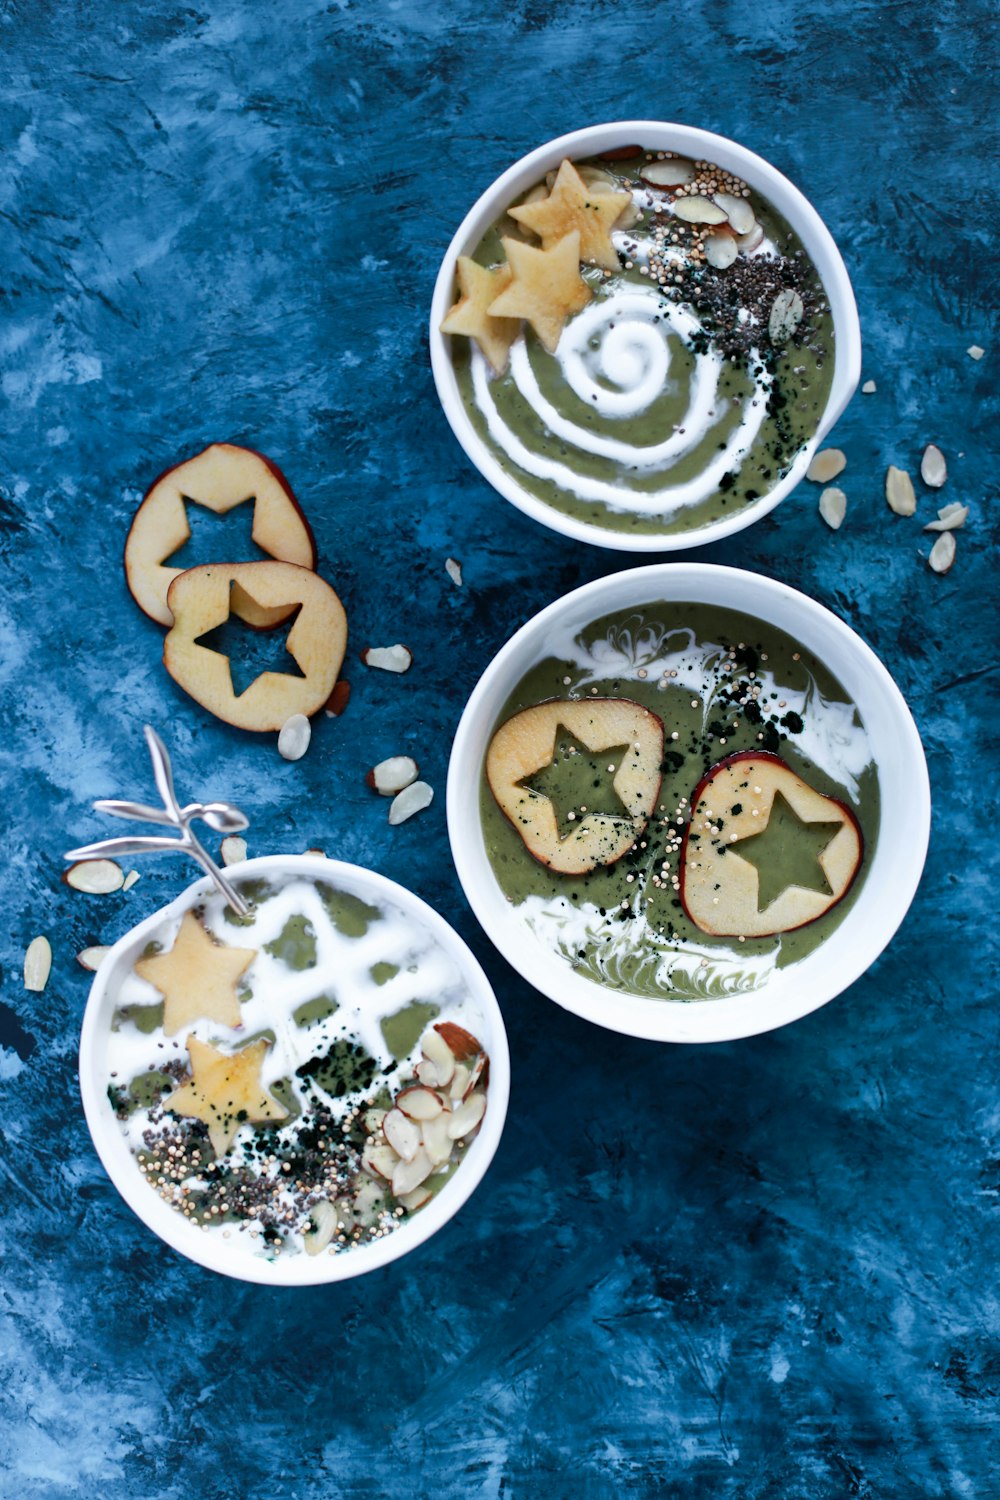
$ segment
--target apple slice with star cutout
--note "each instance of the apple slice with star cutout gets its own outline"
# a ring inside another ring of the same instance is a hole
[[[167,596],[170,584],[184,569],[165,565],[192,535],[185,506],[187,501],[221,516],[243,503],[253,502],[252,539],[263,551],[278,559],[311,569],[317,564],[313,534],[284,475],[269,459],[252,450],[225,443],[213,445],[160,475],[148,490],[132,522],[125,548],[125,574],[130,593],[146,614],[167,627],[173,623]],[[233,611],[254,628],[272,628],[288,617],[289,608],[268,610],[236,588],[232,603]]]
[[[550,700],[519,711],[497,729],[487,751],[486,776],[496,801],[534,858],[559,874],[578,875],[619,860],[645,828],[659,797],[664,733],[661,719],[634,700],[592,698],[584,700]]]
[[[771,936],[801,927],[818,919],[845,897],[856,876],[863,858],[863,837],[856,817],[846,804],[813,788],[777,755],[745,751],[717,763],[698,785],[691,799],[692,816],[683,841],[679,894],[686,914],[705,933],[749,938]]]
[[[163,657],[167,670],[182,689],[220,719],[243,729],[262,732],[279,730],[293,714],[313,715],[328,701],[347,649],[347,620],[341,601],[330,585],[308,569],[286,562],[265,561],[249,563],[209,564],[187,570],[173,580],[167,595],[174,624],[165,639]],[[301,605],[285,644],[303,676],[265,670],[238,696],[234,690],[229,657],[202,644],[200,640],[228,619],[235,585],[261,609],[288,612]]]

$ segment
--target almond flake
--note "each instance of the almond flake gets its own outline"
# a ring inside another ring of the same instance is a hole
[[[914,515],[916,507],[916,498],[912,482],[909,475],[906,471],[890,465],[887,470],[885,484],[885,494],[887,502],[894,513],[904,516]]]
[[[822,518],[831,529],[838,530],[842,524],[846,514],[847,497],[844,491],[836,487],[829,487],[822,492],[819,502],[819,512]]]
[[[472,1093],[451,1115],[448,1126],[449,1135],[454,1140],[462,1139],[478,1126],[484,1116],[486,1108],[486,1099],[483,1093]]]
[[[671,208],[675,216],[688,223],[713,225],[728,222],[728,216],[718,205],[702,195],[696,194],[676,199]]]
[[[449,577],[457,587],[462,587],[463,583],[462,564],[453,558],[449,556],[445,562],[445,569]]]
[[[314,1256],[320,1254],[328,1246],[337,1230],[339,1217],[336,1207],[328,1200],[321,1200],[311,1205],[309,1212],[313,1228],[303,1234],[303,1243],[306,1253]]]
[[[863,383],[861,389],[863,394],[871,394],[875,393],[877,388],[875,380],[869,379]]]
[[[453,1102],[464,1098],[470,1087],[471,1075],[471,1070],[463,1064],[458,1064],[456,1068],[449,1087],[449,1096]]]
[[[132,869],[125,875],[121,889],[125,892],[131,890],[141,877],[137,870]]]
[[[62,876],[63,881],[72,888],[88,894],[107,894],[121,889],[125,879],[122,869],[115,861],[107,859],[83,860],[70,866]]]
[[[924,526],[924,531],[945,532],[962,528],[969,514],[969,507],[958,502],[953,502],[939,509],[938,514],[938,519]]]
[[[725,213],[734,232],[738,235],[749,235],[756,225],[756,217],[748,201],[724,192],[714,194],[714,201]]]
[[[799,325],[804,313],[804,306],[801,298],[795,290],[785,287],[775,298],[770,311],[768,331],[772,344],[782,344],[788,341]]]
[[[401,755],[396,755],[381,761],[366,774],[365,781],[369,788],[384,796],[393,797],[416,780],[419,774],[418,765],[412,757]]]
[[[325,851],[316,847],[311,847],[303,851],[303,857],[307,856],[312,857],[325,858]]]
[[[927,446],[922,456],[920,469],[921,477],[925,484],[932,488],[941,488],[947,480],[947,467],[944,455],[936,445],[931,444]]]
[[[418,1210],[431,1200],[432,1193],[424,1186],[419,1186],[409,1192],[398,1195],[397,1200],[408,1212],[414,1212]]]
[[[335,685],[325,706],[325,713],[329,716],[340,716],[346,708],[350,696],[351,688],[349,682],[341,679]]]
[[[284,723],[279,732],[277,746],[279,754],[288,761],[296,761],[304,756],[309,746],[311,738],[311,727],[309,719],[302,713],[292,714]]]
[[[410,1161],[400,1161],[394,1172],[391,1180],[393,1193],[397,1198],[418,1188],[434,1170],[434,1164],[426,1150],[421,1147]]]
[[[452,1117],[450,1113],[442,1111],[437,1117],[424,1123],[422,1127],[422,1145],[435,1167],[442,1165],[450,1159],[453,1147],[452,1139],[449,1133],[449,1125]]]
[[[383,1178],[387,1181],[391,1180],[400,1159],[398,1155],[392,1147],[387,1144],[377,1144],[370,1146],[366,1146],[362,1156],[362,1165],[371,1175]]]
[[[690,160],[680,157],[674,157],[649,163],[639,169],[642,180],[659,187],[674,187],[684,185],[693,180],[696,175],[694,165]]]
[[[841,450],[832,448],[823,450],[814,455],[806,474],[807,479],[817,483],[826,484],[838,476],[846,466],[846,457]]]
[[[95,945],[82,950],[76,955],[78,963],[86,970],[93,972],[97,970],[110,949],[108,945]]]
[[[244,861],[247,856],[247,843],[245,839],[237,835],[230,835],[223,839],[221,846],[221,855],[223,864],[227,866]]]
[[[948,572],[954,562],[956,553],[956,543],[952,530],[941,533],[934,545],[928,558],[928,563],[931,569],[937,573],[942,574]]]
[[[760,224],[756,223],[747,234],[737,236],[738,248],[742,254],[748,254],[757,249],[764,239],[764,230]]]
[[[434,1028],[430,1028],[421,1039],[422,1063],[418,1065],[417,1074],[421,1082],[433,1087],[448,1086],[455,1072],[455,1056],[442,1035]]]
[[[396,1099],[396,1108],[411,1120],[423,1122],[433,1119],[442,1113],[444,1107],[441,1099],[437,1093],[431,1089],[421,1086],[410,1086],[400,1092]]]
[[[975,361],[979,361],[984,357],[985,351],[983,348],[973,343],[966,351],[967,355]]]
[[[48,939],[44,936],[37,936],[29,944],[24,957],[24,987],[29,991],[40,993],[44,990],[49,977],[52,961],[52,950]]]
[[[738,245],[732,234],[714,233],[705,237],[703,245],[706,260],[715,269],[724,270],[734,263],[738,256]]]
[[[394,826],[404,822],[415,814],[425,809],[431,804],[434,794],[430,785],[422,781],[417,781],[412,783],[397,794],[390,805],[388,816],[389,823]]]
[[[361,658],[366,666],[394,673],[402,673],[408,670],[412,662],[412,652],[404,644],[398,643],[387,647],[370,647],[362,652]]]
[[[414,1158],[421,1145],[420,1132],[416,1124],[399,1108],[393,1108],[386,1113],[382,1127],[386,1141],[403,1161],[408,1162]]]

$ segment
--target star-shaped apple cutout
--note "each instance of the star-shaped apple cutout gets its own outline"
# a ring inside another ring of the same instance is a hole
[[[821,861],[822,855],[842,826],[842,821],[806,821],[798,816],[780,792],[776,790],[766,824],[762,830],[731,843],[730,851],[754,866],[758,877],[758,911],[763,912],[791,886],[828,896],[834,893]]]
[[[294,676],[305,677],[287,646],[288,634],[302,606],[296,606],[293,617],[277,631],[262,632],[246,624],[231,603],[229,619],[196,639],[195,645],[220,654],[227,659],[234,693],[239,698],[263,672],[278,671]]]
[[[610,233],[614,224],[631,203],[631,195],[625,192],[593,192],[570,161],[566,158],[561,164],[549,196],[541,200],[513,207],[509,211],[511,217],[541,237],[543,249],[548,249],[575,230],[580,234],[579,259],[610,271],[616,271],[621,267]]]
[[[232,1028],[241,1024],[241,1014],[236,985],[256,957],[256,950],[233,947],[214,941],[193,912],[189,911],[184,916],[172,949],[168,952],[141,959],[135,964],[135,973],[158,989],[164,996],[163,1031],[171,1036],[196,1020],[207,1019]]]
[[[522,318],[529,322],[546,350],[551,353],[555,351],[567,320],[582,309],[592,298],[592,291],[580,274],[580,233],[576,229],[547,248],[539,249],[509,237],[503,238],[501,242],[513,275],[511,282],[489,307],[491,317]]]
[[[561,723],[556,729],[552,760],[540,770],[521,780],[518,785],[546,797],[552,803],[560,839],[564,840],[576,831],[578,820],[588,813],[631,821],[631,815],[614,787],[613,777],[618,766],[622,765],[632,746],[625,743],[606,748],[597,754],[576,739]]]
[[[233,1054],[227,1054],[192,1035],[187,1042],[193,1077],[165,1100],[164,1107],[172,1113],[203,1121],[208,1127],[209,1138],[217,1158],[226,1153],[241,1126],[245,1123],[279,1122],[287,1117],[287,1110],[267,1092],[261,1081],[261,1068],[270,1045],[265,1037]]]
[[[493,268],[483,267],[469,257],[461,256],[457,260],[456,273],[460,296],[441,324],[441,332],[451,335],[463,335],[475,339],[495,374],[501,374],[507,366],[510,348],[520,329],[518,319],[491,316],[488,310],[490,306],[511,281],[512,273],[509,264]]]

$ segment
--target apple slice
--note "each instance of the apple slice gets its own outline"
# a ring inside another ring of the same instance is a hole
[[[821,917],[847,895],[864,857],[862,833],[854,813],[841,801],[816,791],[777,756],[762,752],[743,752],[718,762],[698,785],[691,799],[692,818],[685,832],[681,857],[679,894],[685,911],[698,928],[713,935],[764,937],[799,928]],[[760,908],[761,878],[758,864],[751,860],[755,838],[766,829],[779,796],[804,827],[815,825],[817,880],[829,887],[826,891],[791,883]]]
[[[639,703],[623,698],[591,698],[583,700],[550,700],[519,711],[499,727],[489,745],[486,762],[487,779],[495,799],[533,857],[557,873],[583,874],[601,865],[611,865],[626,853],[647,824],[659,796],[664,733],[662,720]],[[561,730],[566,732],[591,755],[624,748],[619,764],[611,761],[605,769],[622,812],[606,813],[579,809],[570,831],[561,836],[556,806],[548,796],[526,783],[554,762]]]
[[[166,560],[179,550],[190,536],[185,499],[221,516],[252,498],[254,507],[251,537],[262,550],[276,558],[313,570],[317,555],[312,532],[284,475],[270,460],[252,450],[229,444],[215,444],[160,475],[148,490],[135,515],[126,541],[124,562],[127,586],[142,610],[159,623],[169,627],[174,621],[166,598],[170,583],[183,569],[166,566]],[[292,611],[287,605],[269,610],[237,588],[234,592],[233,611],[252,627],[269,628],[282,622]]]
[[[344,657],[347,639],[346,615],[336,592],[314,572],[287,562],[267,561],[248,563],[209,564],[191,569],[175,578],[168,589],[168,605],[175,623],[165,638],[163,657],[167,670],[182,689],[220,719],[244,729],[261,732],[279,730],[293,714],[313,715],[328,700]],[[261,673],[238,698],[233,689],[229,658],[198,643],[200,638],[223,623],[230,614],[232,585],[238,585],[255,604],[272,611],[301,605],[301,611],[289,631],[286,645],[304,676],[269,671]]]

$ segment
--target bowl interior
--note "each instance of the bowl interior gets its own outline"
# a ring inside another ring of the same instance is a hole
[[[616,550],[659,552],[688,549],[739,531],[772,510],[802,479],[815,451],[843,412],[860,379],[861,345],[857,308],[847,269],[828,229],[807,199],[783,174],[759,156],[725,137],[684,125],[652,121],[622,121],[586,128],[552,140],[518,161],[487,188],[460,225],[446,253],[435,285],[430,316],[430,346],[435,383],[445,414],[461,446],[486,480],[502,495],[535,520],[563,534]],[[798,454],[785,477],[758,500],[732,515],[684,533],[619,534],[557,511],[528,492],[502,468],[474,429],[460,391],[451,354],[451,339],[439,330],[454,297],[454,269],[457,256],[470,253],[504,207],[568,156],[584,157],[633,142],[655,150],[670,150],[715,161],[760,190],[799,235],[828,292],[835,333],[835,369],[830,393],[815,434]]]
[[[336,1256],[296,1254],[272,1262],[228,1254],[214,1235],[204,1235],[159,1199],[143,1179],[107,1098],[106,1043],[119,986],[155,929],[215,888],[207,878],[186,889],[178,899],[128,931],[105,957],[94,980],[84,1016],[80,1052],[80,1082],[87,1123],[102,1163],[121,1195],[146,1225],[176,1250],[207,1268],[241,1279],[272,1285],[303,1285],[343,1280],[377,1268],[412,1250],[445,1224],[470,1196],[486,1171],[501,1137],[509,1095],[509,1054],[502,1016],[487,978],[466,944],[432,908],[404,888],[378,874],[353,865],[311,856],[275,856],[252,859],[229,868],[228,875],[261,877],[295,875],[324,879],[368,901],[390,901],[419,923],[456,964],[484,1021],[482,1041],[490,1057],[489,1105],[483,1123],[453,1179],[433,1200],[382,1240],[364,1244]]]
[[[566,1008],[598,1024],[631,1035],[665,1041],[701,1042],[727,1040],[776,1028],[824,1004],[858,978],[885,947],[905,915],[920,879],[929,835],[930,799],[926,765],[919,736],[902,696],[881,662],[853,631],[828,610],[789,587],[748,572],[705,564],[673,563],[625,571],[577,589],[534,617],[498,653],[474,690],[457,731],[448,777],[448,822],[453,854],[466,895],[486,932],[512,965],[537,988]],[[860,711],[874,755],[881,799],[880,827],[860,895],[830,936],[805,959],[771,974],[762,988],[736,996],[697,1002],[650,999],[610,990],[577,974],[532,932],[502,892],[488,859],[479,811],[480,782],[485,754],[498,714],[524,672],[547,655],[547,638],[553,627],[579,629],[605,614],[662,600],[697,603],[735,609],[780,628],[810,650],[838,677]]]

